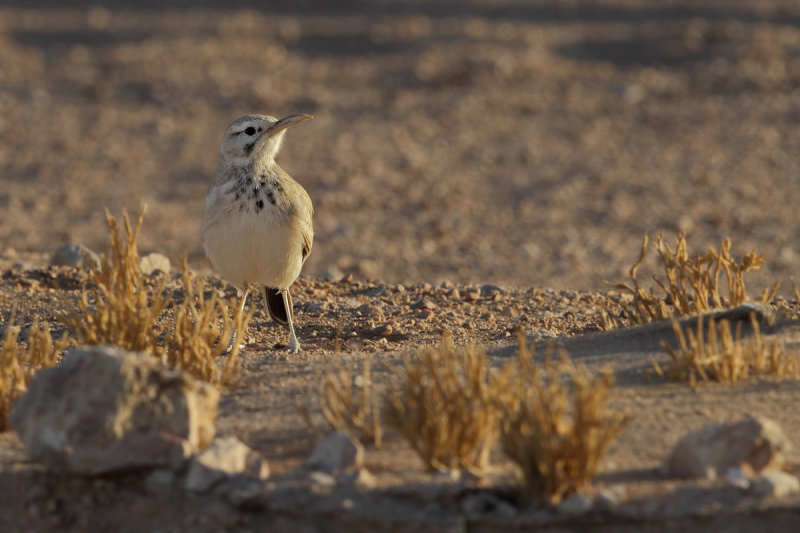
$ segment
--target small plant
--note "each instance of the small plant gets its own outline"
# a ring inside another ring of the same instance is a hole
[[[800,355],[788,352],[783,339],[768,340],[761,334],[758,322],[754,315],[750,315],[753,336],[746,340],[742,338],[741,322],[736,329],[736,334],[732,333],[729,320],[721,320],[717,323],[709,318],[704,332],[704,319],[698,316],[696,332],[689,329],[684,331],[676,320],[671,321],[679,344],[676,350],[662,341],[662,349],[671,357],[665,368],[654,362],[653,367],[658,375],[676,381],[688,381],[693,388],[698,380],[731,383],[743,380],[755,375],[771,375],[795,378],[800,377]]]
[[[238,305],[231,305],[215,296],[205,300],[201,285],[191,279],[185,257],[183,261],[183,285],[185,298],[181,304],[176,306],[171,324],[160,326],[159,322],[166,314],[168,303],[165,293],[166,281],[162,278],[151,290],[141,271],[137,242],[143,219],[143,208],[139,214],[135,225],[131,224],[127,212],[123,214],[124,236],[120,230],[117,220],[106,211],[110,242],[110,254],[101,258],[100,268],[90,270],[89,283],[83,290],[75,311],[62,320],[77,338],[78,343],[91,345],[110,344],[129,350],[150,353],[171,366],[184,370],[198,378],[214,384],[229,384],[239,371],[239,347],[246,332],[251,315],[241,311]],[[222,366],[218,360],[227,353],[230,339],[230,355]]]
[[[110,239],[110,253],[102,257],[99,270],[91,269],[89,275],[89,284],[83,289],[75,310],[62,320],[77,338],[78,344],[95,345],[112,344],[129,350],[147,352],[158,356],[162,356],[162,350],[157,341],[159,332],[155,325],[166,308],[166,301],[163,295],[165,284],[163,280],[150,292],[141,271],[138,251],[136,243],[143,220],[143,208],[139,214],[136,225],[132,227],[127,213],[123,213],[125,236],[121,234],[116,219],[105,210]]]
[[[39,370],[53,366],[60,360],[60,355],[69,344],[67,340],[53,341],[49,329],[35,320],[30,330],[28,345],[27,349],[22,348],[18,342],[19,328],[8,326],[6,330],[0,352],[0,432],[9,429],[9,417],[14,401],[25,393],[32,378]]]
[[[676,239],[674,250],[659,233],[654,247],[661,261],[666,280],[662,281],[654,276],[654,280],[663,291],[665,297],[657,297],[652,290],[647,291],[641,287],[637,279],[637,272],[647,253],[648,235],[644,236],[639,258],[630,270],[631,284],[620,283],[613,287],[633,296],[630,302],[622,302],[623,310],[638,324],[667,319],[673,316],[685,316],[702,313],[710,310],[739,306],[748,300],[744,280],[744,273],[761,267],[765,259],[751,250],[738,262],[731,257],[731,239],[722,240],[719,250],[712,247],[703,255],[691,258],[688,253],[685,233],[680,233]],[[765,304],[776,295],[779,286],[778,282],[772,287],[762,292],[761,301]],[[603,320],[605,328],[616,326],[613,319],[604,311]],[[720,276],[724,273],[726,283],[721,283]],[[727,286],[727,296],[722,295]]]
[[[583,489],[597,473],[601,459],[608,447],[623,430],[628,420],[627,413],[611,410],[608,406],[613,379],[609,369],[599,376],[593,376],[584,366],[575,366],[565,354],[556,362],[548,355],[542,365],[536,365],[521,336],[518,359],[505,367],[496,384],[497,399],[505,407],[500,423],[500,440],[503,452],[521,468],[526,493],[533,499],[545,498],[555,503]]]
[[[204,299],[202,284],[192,279],[185,255],[182,259],[184,299],[182,303],[176,307],[172,324],[166,328],[164,342],[164,359],[168,365],[185,371],[198,378],[214,384],[226,385],[233,381],[240,369],[240,361],[238,354],[253,313],[244,311],[234,302],[227,303],[213,294],[210,299]],[[223,365],[219,365],[219,359],[227,353],[227,358]]]
[[[456,349],[446,338],[438,347],[424,350],[417,357],[406,359],[387,392],[385,399],[387,424],[398,430],[431,470],[442,470],[464,468],[474,471],[481,471],[487,467],[489,452],[498,437],[499,405],[492,400],[493,384],[485,353],[473,345]]]
[[[325,419],[334,430],[348,433],[363,442],[372,441],[376,447],[380,447],[382,443],[382,429],[380,419],[378,398],[371,379],[371,367],[369,362],[365,360],[361,374],[355,374],[355,368],[350,371],[344,369],[328,372],[323,378],[318,389],[318,396],[322,412]]]

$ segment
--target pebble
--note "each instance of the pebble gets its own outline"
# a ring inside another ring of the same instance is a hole
[[[499,294],[503,294],[504,293],[503,289],[496,285],[489,284],[485,284],[481,286],[480,292],[483,296],[488,297],[493,297]]]
[[[367,291],[365,294],[370,297],[378,297],[384,295],[387,291],[387,287],[382,284],[378,286]]]
[[[364,451],[363,446],[359,442],[343,432],[334,432],[317,443],[307,463],[312,470],[330,473],[360,468],[363,462]]]
[[[310,302],[306,307],[305,312],[309,314],[322,314],[327,307],[327,302]]]
[[[425,319],[426,320],[432,318],[434,315],[434,311],[433,311],[429,309],[421,309],[417,312],[416,316],[421,319]]]
[[[465,292],[464,299],[465,301],[472,302],[476,301],[480,299],[480,292],[476,289],[469,289]]]
[[[356,308],[356,313],[362,315],[360,316],[375,318],[383,319],[384,315],[383,311],[379,307],[367,304],[364,304]]]
[[[331,488],[335,486],[337,482],[335,477],[332,475],[324,472],[318,471],[312,471],[309,475],[310,481],[315,485],[319,487],[326,488]]]
[[[88,248],[82,245],[74,243],[67,243],[58,247],[51,257],[50,264],[54,266],[87,267],[91,267],[96,269],[100,268],[100,260],[97,254]]]
[[[467,516],[474,517],[490,513],[500,515],[501,517],[509,519],[514,517],[517,511],[515,507],[509,503],[499,498],[490,492],[486,491],[480,491],[466,496],[461,502],[460,507]]]
[[[144,276],[149,276],[159,271],[161,272],[168,273],[171,271],[171,263],[169,259],[162,254],[156,253],[151,253],[140,258],[140,268]]]
[[[742,468],[735,467],[727,470],[725,477],[726,483],[730,486],[746,490],[752,485],[750,480]]]
[[[168,469],[155,469],[145,478],[145,486],[149,492],[158,494],[170,489],[175,479],[175,471]]]
[[[608,487],[600,490],[595,496],[593,504],[593,508],[600,511],[611,511],[615,509],[619,506],[621,500],[624,495],[624,489],[621,487]]]
[[[394,331],[392,324],[385,324],[378,326],[372,330],[372,334],[378,336],[383,337],[387,337],[391,335]]]
[[[432,311],[438,309],[435,303],[427,299],[423,299],[418,301],[411,305],[411,309],[431,310]]]
[[[585,494],[579,493],[569,497],[560,502],[557,507],[558,511],[569,516],[577,516],[582,515],[590,511],[593,505],[592,498]]]
[[[780,498],[795,494],[800,493],[800,480],[795,476],[782,471],[770,471],[762,474],[751,483],[751,492],[757,496],[772,496]]]

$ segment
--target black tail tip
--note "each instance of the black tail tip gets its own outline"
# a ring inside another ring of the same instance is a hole
[[[284,325],[288,324],[289,317],[288,313],[292,313],[291,308],[287,310],[284,301],[282,293],[279,289],[269,287],[265,287],[265,296],[267,309],[271,317],[276,321]],[[287,292],[287,299],[289,302],[290,307],[291,305],[291,296]]]

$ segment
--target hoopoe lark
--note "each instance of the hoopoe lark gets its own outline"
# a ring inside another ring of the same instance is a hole
[[[305,114],[291,115],[279,120],[271,116],[251,114],[237,119],[227,128],[221,143],[216,176],[206,199],[202,229],[203,242],[207,255],[225,280],[245,288],[242,306],[246,303],[250,284],[264,286],[268,312],[275,321],[288,326],[290,334],[289,354],[301,351],[294,329],[290,287],[297,278],[312,247],[313,237],[312,217],[313,207],[307,192],[274,161],[288,127],[313,117]]]

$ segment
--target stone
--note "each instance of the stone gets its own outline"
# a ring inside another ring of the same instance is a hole
[[[185,482],[185,489],[196,492],[205,492],[227,479],[237,476],[260,479],[266,479],[270,473],[267,461],[259,454],[251,449],[236,437],[216,438],[207,448],[193,457],[190,463]]]
[[[577,516],[582,515],[590,511],[593,505],[593,501],[591,497],[582,493],[577,493],[563,500],[558,504],[557,508],[560,513],[571,516]]]
[[[466,495],[461,501],[460,506],[465,515],[471,518],[476,518],[488,514],[494,514],[507,519],[513,518],[517,512],[516,508],[508,502],[488,491],[479,491]]]
[[[338,475],[338,480],[344,484],[354,487],[359,490],[369,490],[374,488],[377,486],[378,482],[377,478],[370,472],[366,469],[362,467],[350,472]],[[314,472],[312,471],[310,475],[321,473],[319,472]]]
[[[505,291],[500,287],[496,285],[490,284],[483,284],[480,289],[481,295],[485,297],[492,297],[498,294],[504,294]]]
[[[411,304],[410,308],[416,310],[427,310],[434,311],[438,308],[436,304],[430,300],[426,299],[422,299],[412,304]]]
[[[312,470],[330,473],[340,472],[352,469],[359,469],[362,465],[364,452],[363,445],[343,432],[333,432],[318,443],[306,463]]]
[[[176,475],[174,470],[167,468],[158,468],[150,472],[145,479],[145,486],[150,493],[159,494],[165,493],[172,489],[172,484],[174,483]]]
[[[364,293],[369,297],[375,298],[386,294],[387,290],[386,285],[381,284],[376,287],[369,289]]]
[[[731,468],[746,466],[756,473],[766,470],[776,470],[780,468],[791,445],[778,424],[768,418],[749,418],[738,422],[716,425],[711,425],[681,438],[675,446],[667,462],[668,470],[674,475],[687,478],[702,477],[713,479],[720,477]]]
[[[40,371],[31,382],[28,390],[17,402],[11,416],[11,421],[31,458],[56,468],[83,475],[95,475],[147,467],[181,468],[195,451],[208,445],[214,436],[219,394],[216,389],[181,372],[167,367],[151,355],[124,351],[114,346],[78,347],[68,353],[59,365]]]
[[[594,497],[593,506],[593,510],[604,512],[610,512],[618,508],[622,499],[625,495],[625,490],[621,487],[607,487],[599,490]]]
[[[359,468],[355,473],[353,479],[353,483],[356,488],[364,490],[369,490],[374,488],[377,486],[378,482],[375,476],[370,472],[364,468]]]
[[[97,254],[88,248],[82,245],[74,243],[67,243],[58,247],[51,257],[50,265],[55,266],[88,267],[100,269],[100,260]]]
[[[725,476],[725,481],[727,485],[744,490],[747,490],[751,485],[751,481],[743,468],[737,467],[727,469]]]
[[[464,296],[464,300],[468,302],[472,302],[480,300],[480,293],[478,289],[471,288],[466,290]]]
[[[309,475],[309,479],[311,483],[319,488],[327,488],[327,489],[335,487],[337,484],[337,479],[331,474],[319,471],[312,471]]]
[[[152,253],[140,258],[140,268],[143,275],[149,276],[158,271],[169,273],[171,269],[171,261],[165,256],[158,253]]]
[[[782,471],[772,471],[763,473],[751,482],[751,492],[757,496],[772,496],[777,498],[781,498],[795,494],[800,493],[800,479],[793,475]]]
[[[364,304],[355,309],[355,312],[361,316],[383,320],[384,318],[384,314],[380,307],[368,304]]]

